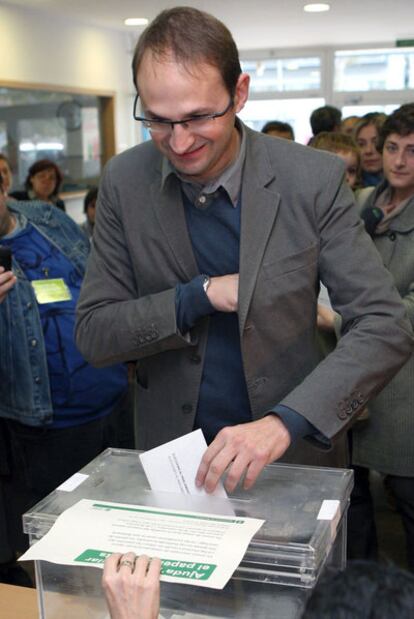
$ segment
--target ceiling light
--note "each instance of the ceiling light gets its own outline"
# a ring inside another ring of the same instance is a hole
[[[149,20],[146,18],[128,18],[124,20],[124,24],[127,26],[143,26],[147,25]]]
[[[307,12],[322,12],[329,11],[331,6],[327,3],[312,3],[304,5],[304,11]]]

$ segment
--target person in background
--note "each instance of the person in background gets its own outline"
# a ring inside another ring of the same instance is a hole
[[[262,133],[276,137],[287,139],[294,141],[295,140],[294,131],[292,127],[289,123],[281,121],[275,120],[266,123],[261,130]]]
[[[346,167],[345,172],[345,178],[347,183],[351,189],[356,189],[359,183],[360,167],[360,157],[358,148],[354,140],[351,136],[341,133],[325,132],[321,132],[312,140],[312,147],[334,153],[344,161]]]
[[[358,149],[355,142],[351,136],[342,133],[332,132],[322,132],[313,138],[311,146],[315,148],[333,153],[342,159],[345,165],[345,179],[349,187],[354,190],[357,186],[359,182],[360,166],[360,158]],[[318,340],[322,352],[325,356],[331,352],[335,347],[337,343],[337,339],[332,327],[332,318],[333,314],[330,299],[327,289],[320,282],[320,293],[318,301],[318,316],[317,320],[318,328]]]
[[[12,251],[12,272],[0,266],[0,581],[25,585],[20,578],[22,570],[15,563],[16,554],[27,549],[28,541],[22,530],[21,515],[109,446],[134,448],[133,414],[129,403],[127,368],[123,363],[99,370],[88,364],[78,350],[74,341],[75,308],[85,270],[90,244],[73,220],[50,203],[7,201],[4,194],[0,192],[0,246]]]
[[[370,469],[380,472],[387,487],[393,496],[404,526],[409,569],[414,570],[414,358],[414,354],[384,389],[368,403],[369,418],[354,425],[352,429],[352,461],[355,468],[355,485],[348,514],[348,553],[350,558],[376,558],[378,553],[375,520],[369,477]],[[361,217],[385,266],[391,274],[413,325],[414,321],[414,103],[404,105],[392,113],[382,126],[377,144],[378,152],[382,154],[384,180],[369,192],[361,211]]]
[[[328,105],[326,105],[314,110],[311,114],[310,119],[310,123],[313,135],[314,136],[324,131],[331,132],[336,132],[340,131],[342,114],[338,108]]]
[[[356,125],[354,131],[354,138],[360,151],[361,163],[361,187],[377,186],[383,179],[382,166],[382,157],[377,148],[379,133],[382,123],[382,115],[374,114],[370,113],[362,117]]]
[[[95,222],[95,218],[96,204],[98,193],[98,187],[92,186],[88,191],[84,199],[84,212],[86,216],[86,220],[80,225],[82,231],[91,241]]]
[[[410,572],[390,564],[380,564],[369,561],[350,561],[344,571],[328,567],[322,575],[312,592],[306,604],[302,619],[412,619],[414,606],[414,577]]]
[[[360,116],[352,115],[342,119],[341,126],[341,133],[343,133],[347,135],[353,136],[355,126],[358,122],[360,120]]]
[[[13,180],[10,163],[8,159],[4,154],[0,153],[0,174],[2,178],[2,182],[3,194],[6,198],[8,197],[11,189]]]
[[[56,163],[48,159],[43,159],[35,162],[29,169],[25,182],[25,190],[21,191],[13,191],[10,195],[17,200],[21,201],[34,200],[38,200],[43,202],[52,204],[65,212],[65,204],[59,197],[59,192],[63,177],[62,173]]]

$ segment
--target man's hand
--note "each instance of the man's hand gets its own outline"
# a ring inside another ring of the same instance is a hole
[[[290,445],[290,435],[280,418],[271,413],[259,420],[222,429],[207,449],[201,461],[196,478],[196,483],[199,487],[203,486],[207,492],[214,492],[216,485],[230,464],[226,477],[225,486],[227,491],[232,492],[244,474],[245,476],[243,486],[246,490],[252,487],[261,472],[265,466],[281,457]]]
[[[212,277],[207,292],[208,299],[215,309],[221,312],[237,312],[238,308],[238,298],[239,274],[232,274],[218,277]]]
[[[317,311],[317,325],[321,330],[326,331],[334,331],[334,324],[335,312],[330,308],[319,303],[318,302]]]
[[[158,619],[160,602],[160,579],[161,561],[157,559],[150,559],[144,555],[136,557],[134,553],[130,552],[125,554],[116,553],[107,558],[105,562],[102,583],[105,596],[110,613],[111,619]]]
[[[0,267],[0,303],[2,303],[6,297],[9,291],[15,284],[17,280],[16,276],[14,275],[12,271],[5,271],[3,267]]]

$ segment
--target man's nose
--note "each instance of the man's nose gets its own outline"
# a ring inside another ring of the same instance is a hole
[[[192,134],[190,130],[182,125],[177,124],[172,126],[172,130],[169,141],[169,145],[174,152],[178,154],[182,154],[186,152],[194,144],[195,138]]]

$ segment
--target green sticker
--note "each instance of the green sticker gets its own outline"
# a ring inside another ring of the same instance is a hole
[[[178,560],[162,559],[162,567],[161,571],[162,575],[191,580],[208,580],[218,565],[206,563],[193,562]]]
[[[218,565],[213,564],[179,560],[180,559],[161,559],[162,565],[161,574],[163,575],[190,580],[208,580]],[[96,549],[86,549],[83,553],[74,559],[75,562],[94,564],[103,564],[106,558],[113,553]]]
[[[55,279],[33,280],[31,283],[34,290],[37,301],[40,304],[68,301],[72,299],[71,293],[67,285],[63,279],[59,278],[60,279]]]
[[[103,564],[106,558],[110,556],[113,553],[105,551],[93,549],[86,549],[83,553],[74,559],[74,561],[79,562],[88,563]]]

